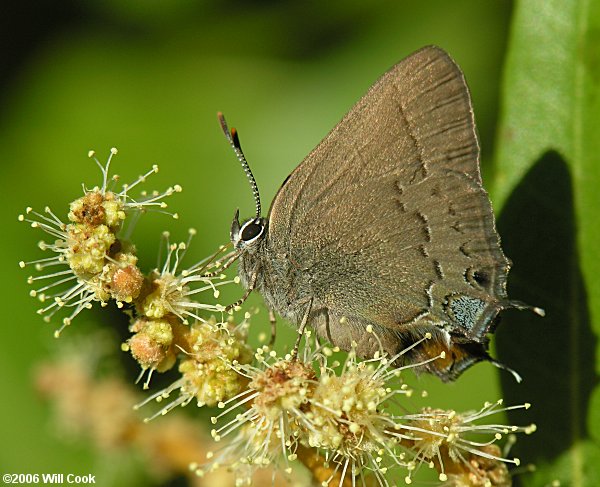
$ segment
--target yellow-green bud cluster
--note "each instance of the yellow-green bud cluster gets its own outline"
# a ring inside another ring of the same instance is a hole
[[[128,349],[144,370],[149,369],[163,372],[172,368],[175,363],[178,352],[174,346],[174,336],[172,324],[166,320],[149,320],[141,318],[136,320],[130,328],[131,331],[135,333],[127,342]]]
[[[253,403],[253,407],[264,417],[272,420],[279,419],[283,411],[301,410],[305,408],[316,384],[316,375],[311,365],[296,360],[282,360],[267,368],[264,373],[256,376],[249,385],[250,389],[258,393]]]
[[[178,285],[178,278],[172,274],[166,273],[162,275],[155,271],[153,271],[150,276],[149,280],[151,288],[138,305],[138,312],[146,317],[158,319],[173,312],[174,306],[184,298],[188,290]]]
[[[502,407],[502,399],[494,403],[486,403],[479,411],[463,413],[438,409],[424,408],[421,413],[403,417],[404,421],[395,423],[392,434],[402,438],[405,444],[418,453],[409,463],[409,474],[405,479],[407,483],[411,483],[412,473],[423,463],[436,467],[440,473],[439,477],[441,481],[451,480],[454,485],[463,485],[489,487],[495,486],[502,487],[511,485],[511,480],[506,464],[511,463],[517,466],[521,464],[519,458],[507,458],[494,443],[509,435],[516,433],[532,434],[536,428],[534,424],[525,427],[497,424],[479,424],[480,420],[496,413],[517,409],[529,409],[529,404],[507,407]],[[485,436],[487,441],[474,441],[470,438],[475,435]]]
[[[66,227],[67,239],[66,259],[75,276],[91,283],[96,299],[104,302],[112,298],[119,302],[131,302],[138,297],[142,288],[144,277],[137,267],[137,259],[134,246],[124,244],[117,238],[117,234],[126,215],[122,201],[111,192],[102,193],[100,188],[95,188],[70,204],[69,223]]]
[[[84,190],[84,195],[71,203],[68,215],[69,223],[65,223],[46,207],[44,215],[27,208],[26,214],[19,216],[19,220],[30,222],[32,227],[41,229],[53,238],[51,244],[43,241],[38,244],[42,250],[52,250],[55,256],[30,262],[20,262],[21,268],[33,263],[39,272],[48,267],[61,266],[66,269],[43,275],[32,276],[28,279],[30,283],[42,280],[51,283],[29,292],[42,302],[51,303],[37,311],[49,320],[59,309],[70,308],[72,313],[63,320],[63,326],[57,331],[57,335],[83,309],[91,307],[93,300],[104,303],[113,298],[119,306],[135,301],[143,290],[144,277],[138,268],[135,247],[119,238],[118,234],[130,210],[139,211],[154,207],[165,208],[163,198],[181,190],[178,185],[167,189],[164,193],[158,193],[136,200],[129,198],[128,191],[157,170],[156,166],[132,184],[124,186],[120,193],[108,190],[109,180],[108,171],[112,157],[118,152],[112,148],[106,165],[100,164],[93,152],[89,153],[101,169],[104,183],[89,190]],[[114,175],[111,181],[116,182],[118,178]]]
[[[384,381],[374,377],[374,367],[363,363],[350,362],[344,373],[337,376],[333,370],[325,370],[321,376],[310,401],[311,406],[306,415],[315,427],[307,432],[307,441],[310,446],[332,451],[338,451],[347,455],[360,450],[378,451],[381,447],[381,443],[385,438],[384,430],[389,424],[389,417],[381,412],[381,404],[388,396]]]
[[[164,357],[170,357],[170,353],[183,352],[178,367],[181,377],[168,387],[147,398],[139,407],[155,399],[161,401],[169,397],[175,391],[179,395],[149,419],[168,412],[178,405],[186,405],[194,399],[199,406],[214,406],[239,394],[249,381],[236,372],[236,367],[250,362],[252,357],[251,350],[247,344],[247,321],[238,326],[229,323],[220,325],[212,318],[209,322],[199,322],[186,326],[179,323],[171,324],[172,336],[166,329],[152,325],[154,335],[151,348],[148,344],[148,333],[143,334],[139,339],[148,350],[147,358],[155,362],[145,361],[147,368],[156,367],[156,360],[161,358],[160,351],[166,350]],[[138,339],[136,334],[128,341],[128,347],[135,356],[141,354],[133,349]],[[147,323],[155,323],[161,320],[148,320]],[[163,343],[158,342],[162,337]]]
[[[239,393],[247,382],[233,368],[234,363],[247,364],[252,358],[251,350],[246,343],[246,333],[238,328],[219,326],[214,323],[196,323],[190,326],[190,331],[184,339],[190,344],[187,350],[187,357],[180,362],[179,370],[182,374],[184,383],[181,389],[182,393],[192,395],[200,405],[215,406],[221,401],[225,401]]]

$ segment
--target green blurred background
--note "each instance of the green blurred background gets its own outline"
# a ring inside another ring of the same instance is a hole
[[[17,216],[28,205],[40,210],[47,204],[59,215],[66,215],[68,203],[80,195],[82,181],[89,187],[101,182],[98,169],[85,155],[94,148],[103,161],[112,146],[120,149],[112,168],[129,182],[156,162],[162,171],[147,181],[146,189],[160,189],[177,182],[185,189],[169,201],[171,209],[181,214],[179,222],[158,214],[145,215],[132,238],[138,247],[142,269],[154,267],[160,233],[168,228],[175,239],[185,239],[188,226],[199,229],[188,258],[188,265],[227,241],[233,211],[239,207],[242,215],[252,215],[253,207],[249,186],[219,128],[215,113],[222,110],[239,134],[267,206],[285,177],[385,70],[418,48],[433,43],[445,48],[461,66],[471,89],[481,142],[484,179],[490,178],[503,61],[512,6],[510,1],[307,1],[219,1],[125,2],[113,1],[39,2],[34,9],[14,4],[4,17],[0,87],[0,152],[3,187],[2,222],[7,226],[1,241],[5,280],[0,281],[5,317],[0,339],[0,471],[12,473],[121,471],[125,467],[105,464],[86,442],[66,442],[55,433],[48,405],[36,395],[30,382],[35,364],[52,355],[58,344],[53,335],[55,324],[47,325],[34,313],[37,303],[28,296],[27,271],[20,270],[16,262],[42,257],[35,245],[42,233],[17,222]],[[412,381],[430,392],[426,404],[464,410],[501,397],[496,368],[479,363],[454,384],[444,385],[427,376]],[[63,335],[61,341],[90,333],[101,324],[104,314],[85,311]],[[134,463],[128,485],[135,485],[141,464]],[[97,485],[123,485],[123,480],[108,480],[108,475]],[[281,333],[277,342],[281,350],[292,333]],[[131,383],[135,376],[132,361],[125,355],[120,359],[131,367]],[[510,333],[510,324],[503,324],[497,334]],[[255,322],[267,321],[264,309]],[[533,421],[524,412],[522,425]],[[125,333],[126,323],[120,321],[121,333]],[[529,400],[524,388],[521,402]],[[415,400],[409,410],[423,403]]]

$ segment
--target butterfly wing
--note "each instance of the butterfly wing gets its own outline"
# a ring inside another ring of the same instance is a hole
[[[439,339],[419,348],[423,357],[451,348],[450,337],[454,337],[454,355],[437,373],[446,379],[485,355],[486,335],[506,296],[505,287],[509,264],[501,249],[488,196],[482,186],[479,168],[479,151],[469,92],[460,69],[442,49],[428,46],[400,62],[380,78],[343,119],[291,174],[279,191],[270,210],[267,243],[271,255],[288,260],[289,304],[312,301],[311,323],[336,344],[347,349],[352,341],[365,342],[363,355],[370,355],[379,344],[363,339],[365,326],[372,324],[389,352],[394,353],[430,331]],[[474,343],[477,353],[471,353]]]

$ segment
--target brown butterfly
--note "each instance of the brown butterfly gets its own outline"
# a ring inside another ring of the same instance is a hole
[[[503,367],[488,355],[488,334],[494,331],[497,314],[506,308],[530,308],[507,298],[506,283],[510,265],[501,248],[488,195],[482,185],[479,164],[479,149],[469,91],[460,68],[441,48],[430,46],[417,51],[384,74],[282,184],[266,218],[262,217],[257,186],[242,152],[236,130],[230,132],[221,114],[221,124],[251,182],[256,203],[256,216],[240,224],[237,211],[231,227],[231,238],[239,259],[239,275],[248,295],[254,288],[262,294],[268,306],[301,329],[308,324],[320,335],[346,351],[356,342],[358,356],[369,357],[382,348],[393,356],[429,333],[433,336],[398,359],[416,364],[444,353],[445,357],[427,363],[423,368],[445,380],[453,380],[474,363],[484,359]]]

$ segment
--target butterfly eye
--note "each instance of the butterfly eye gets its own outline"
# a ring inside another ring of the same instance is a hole
[[[260,235],[264,229],[264,227],[260,221],[253,220],[249,222],[243,226],[241,233],[241,239],[246,242],[250,241],[254,239]]]

